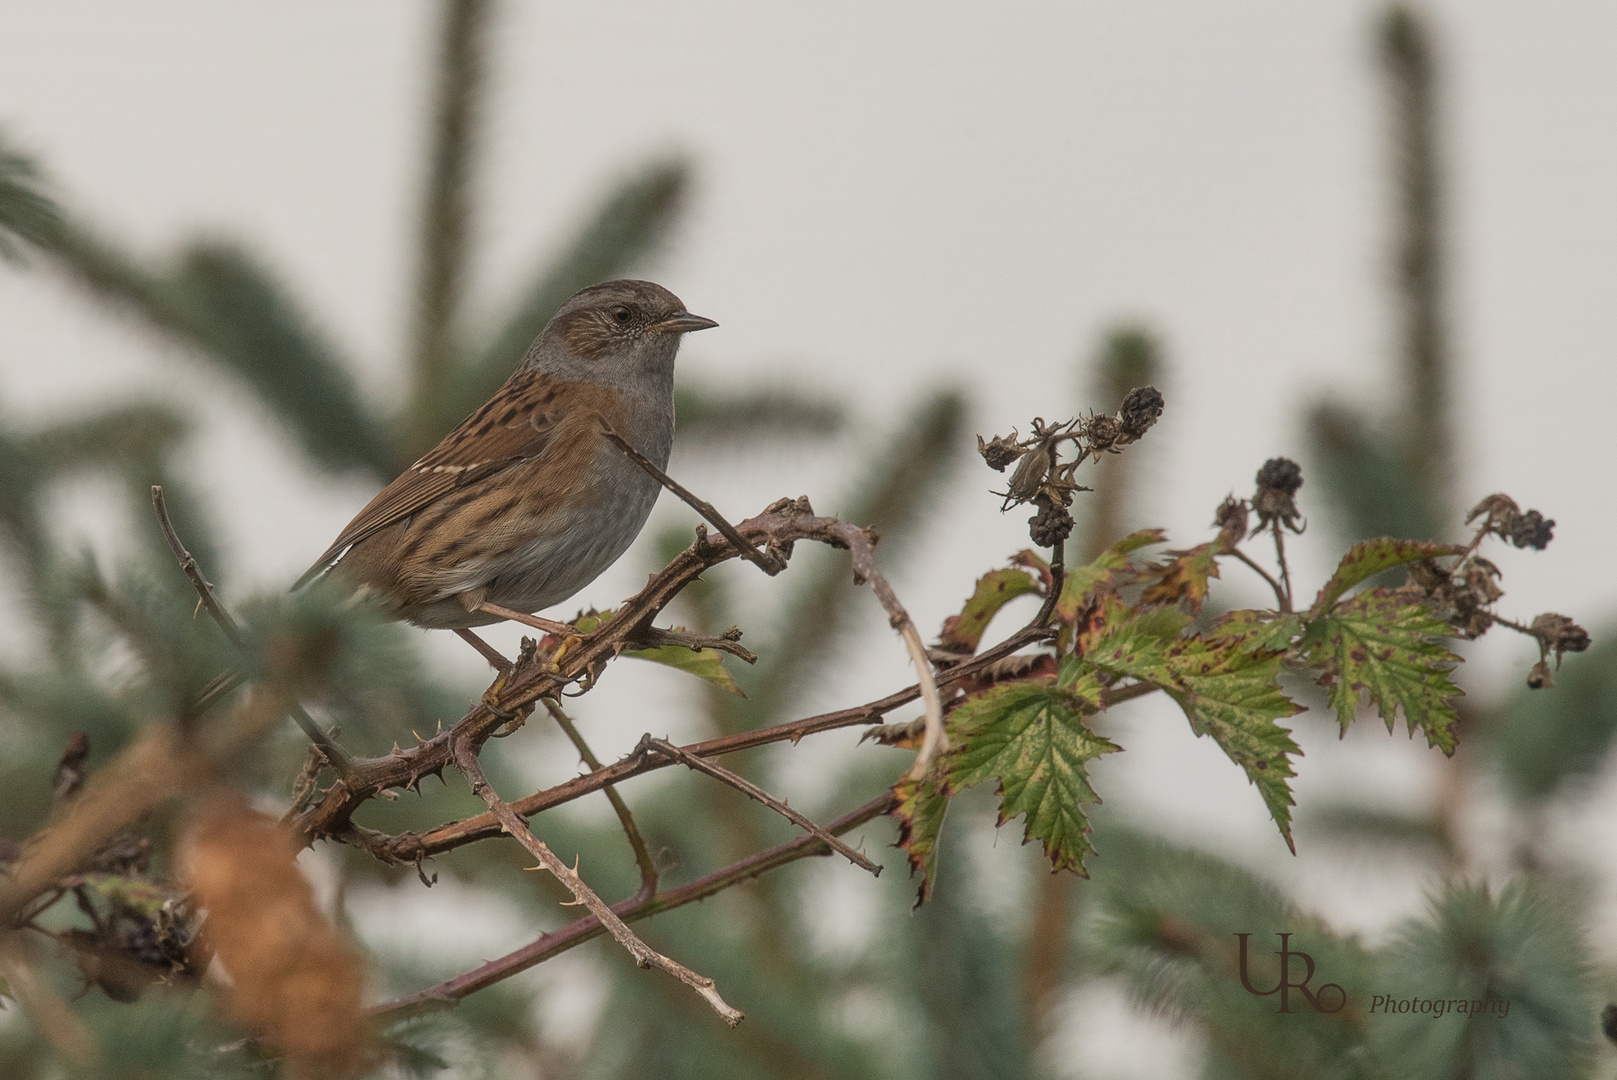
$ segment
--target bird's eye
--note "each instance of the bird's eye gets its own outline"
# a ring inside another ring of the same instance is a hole
[[[630,309],[623,306],[619,306],[612,309],[611,314],[614,320],[620,325],[630,323],[632,315]]]

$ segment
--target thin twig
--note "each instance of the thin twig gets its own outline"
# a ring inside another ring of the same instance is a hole
[[[666,647],[681,648],[697,651],[708,649],[724,652],[737,657],[750,665],[756,663],[758,656],[738,643],[741,632],[733,627],[724,634],[716,636],[700,635],[648,626],[638,630],[630,642],[631,648],[652,649]]]
[[[1227,548],[1228,552],[1260,575],[1272,587],[1277,599],[1277,603],[1283,611],[1288,601],[1280,583],[1257,563],[1237,548],[1233,547]]]
[[[659,875],[649,851],[628,807],[613,785],[605,784],[602,789],[615,812],[630,844],[640,873],[642,891],[648,897],[656,893]],[[593,771],[599,771],[604,767],[570,719],[554,699],[546,697],[543,702],[548,712],[574,745],[584,763]]]
[[[1281,579],[1284,585],[1284,594],[1281,598],[1280,612],[1285,613],[1293,612],[1293,591],[1285,552],[1281,521],[1277,516],[1272,526],[1277,554],[1277,558],[1281,573]]]
[[[218,599],[213,585],[208,581],[199,564],[178,536],[168,513],[162,487],[154,484],[151,489],[152,503],[162,531],[181,568],[196,590],[202,605],[232,644],[239,650],[245,650],[245,643],[239,625]],[[339,777],[348,778],[353,770],[353,758],[312,719],[299,703],[289,702],[289,712],[306,735],[325,755]],[[210,685],[209,690],[217,686],[224,688],[231,675],[227,673]],[[217,696],[224,696],[222,688]]]
[[[598,919],[641,968],[657,968],[675,977],[701,995],[729,1026],[735,1027],[745,1015],[728,1005],[719,994],[712,979],[698,974],[657,952],[644,943],[583,880],[530,831],[523,820],[495,791],[484,774],[471,741],[463,738],[454,743],[454,761],[466,777],[473,791],[500,820],[502,828],[539,860],[541,867],[556,877],[587,910]]]
[[[674,745],[666,740],[652,738],[648,735],[641,740],[640,747],[647,747],[694,770],[702,772],[738,790],[786,818],[823,842],[854,864],[876,876],[880,875],[882,867],[838,839],[822,827],[738,774]]]
[[[836,532],[849,550],[856,582],[869,584],[888,616],[890,625],[901,635],[917,672],[918,686],[925,710],[926,732],[910,776],[916,780],[924,776],[933,757],[950,749],[943,721],[941,697],[930,659],[916,627],[874,558],[875,537],[871,530],[837,522]]]
[[[426,1011],[453,1007],[462,999],[603,934],[605,930],[592,914],[544,935],[518,950],[436,985],[373,1007],[372,1016],[385,1022],[401,1019]],[[829,848],[817,837],[805,835],[750,856],[712,874],[642,902],[632,898],[613,904],[612,911],[625,921],[637,921],[708,898],[736,884],[806,857],[829,855]],[[825,827],[834,835],[841,835],[891,810],[897,801],[890,790]]]
[[[206,578],[198,562],[179,538],[167,511],[163,488],[154,484],[151,488],[152,503],[162,531],[181,568],[196,590],[203,606],[233,645],[240,649],[246,648],[239,626],[234,618],[218,600],[213,586]]]
[[[756,565],[768,575],[775,576],[785,569],[785,562],[770,551],[757,549],[709,503],[699,498],[681,485],[602,421],[603,431],[606,437],[643,470],[698,512],[738,549],[741,556]]]

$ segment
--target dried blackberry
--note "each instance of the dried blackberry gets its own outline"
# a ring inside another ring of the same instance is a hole
[[[1517,515],[1504,523],[1504,533],[1512,544],[1519,548],[1531,547],[1537,550],[1544,550],[1553,537],[1554,519],[1545,519],[1538,510],[1530,510],[1523,514]]]
[[[1276,489],[1289,496],[1294,496],[1303,484],[1302,471],[1300,465],[1288,458],[1278,457],[1267,460],[1255,477],[1258,489]]]
[[[1131,440],[1140,438],[1158,420],[1164,409],[1164,397],[1153,385],[1132,389],[1124,400],[1118,415],[1123,430]]]
[[[1277,457],[1267,461],[1258,472],[1256,478],[1257,488],[1251,504],[1259,517],[1259,527],[1263,528],[1276,520],[1294,531],[1301,532],[1301,527],[1296,523],[1301,516],[1293,497],[1303,484],[1302,470],[1299,465],[1290,459]]]
[[[1073,529],[1074,522],[1067,508],[1042,497],[1037,500],[1038,512],[1029,522],[1030,535],[1035,545],[1042,547],[1054,547],[1064,542]]]

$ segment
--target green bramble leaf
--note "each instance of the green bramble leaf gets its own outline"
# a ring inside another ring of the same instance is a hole
[[[1092,614],[1078,641],[1078,654],[1095,666],[1160,686],[1177,686],[1176,674],[1168,662],[1167,652],[1179,640],[1193,619],[1175,608],[1161,607],[1135,611],[1114,594],[1106,597]]]
[[[1295,850],[1290,831],[1290,809],[1294,804],[1288,782],[1295,774],[1290,757],[1302,752],[1277,720],[1302,712],[1279,688],[1280,652],[1262,643],[1276,633],[1272,623],[1249,617],[1258,613],[1240,613],[1216,623],[1205,638],[1181,633],[1190,620],[1170,607],[1132,614],[1117,600],[1102,612],[1110,618],[1092,627],[1084,644],[1084,658],[1100,669],[1156,685],[1178,701],[1196,735],[1210,735],[1231,760],[1240,765],[1257,788],[1289,847]]]
[[[1088,840],[1090,828],[1085,807],[1100,802],[1085,774],[1088,761],[1120,748],[1089,731],[1082,718],[1085,710],[1093,711],[1102,691],[1093,669],[1070,657],[1064,663],[1059,685],[1040,678],[1002,683],[961,703],[949,716],[950,737],[956,748],[949,756],[949,788],[956,791],[991,780],[997,781],[1001,798],[999,824],[1025,814],[1024,843],[1039,839],[1055,870],[1067,869],[1086,877],[1082,858],[1094,850]]]
[[[895,846],[905,851],[909,862],[911,879],[919,870],[921,879],[913,906],[917,908],[931,898],[935,877],[938,840],[948,804],[949,792],[946,783],[945,765],[941,759],[936,761],[926,777],[917,780],[905,775],[892,788],[899,801],[891,813],[899,822],[899,836]]]
[[[1361,699],[1366,696],[1392,732],[1400,709],[1412,737],[1417,727],[1425,733],[1430,745],[1452,755],[1456,745],[1455,724],[1459,721],[1454,702],[1464,693],[1453,683],[1449,673],[1461,660],[1440,642],[1451,632],[1424,604],[1392,589],[1377,587],[1336,605],[1331,613],[1310,622],[1301,647],[1308,662],[1322,669],[1318,684],[1327,688],[1344,734],[1351,723]]]
[[[711,648],[696,650],[676,645],[666,645],[648,649],[625,649],[622,655],[661,664],[696,676],[716,687],[740,697],[746,697],[722,661],[722,654]]]
[[[1321,590],[1308,616],[1312,620],[1326,613],[1353,586],[1387,569],[1433,557],[1461,554],[1465,548],[1449,544],[1394,539],[1390,537],[1381,537],[1356,543],[1343,558],[1332,577]]]
[[[1205,635],[1209,641],[1226,636],[1241,649],[1248,652],[1263,651],[1283,653],[1289,650],[1304,630],[1303,617],[1294,613],[1280,613],[1269,610],[1237,610],[1226,614],[1217,620]]]
[[[1200,638],[1190,638],[1170,651],[1170,662],[1181,670],[1180,681],[1186,690],[1168,692],[1181,705],[1197,735],[1209,734],[1232,760],[1241,766],[1260,794],[1290,849],[1296,853],[1290,830],[1291,807],[1295,804],[1288,783],[1296,775],[1289,757],[1303,753],[1277,720],[1300,713],[1304,709],[1285,696],[1277,683],[1281,660],[1276,653],[1245,650],[1226,637],[1214,647]]]
[[[149,918],[155,918],[174,894],[170,890],[144,879],[102,872],[90,872],[67,879],[64,883],[92,894]]]
[[[696,650],[676,645],[665,645],[652,648],[623,650],[622,656],[658,663],[694,675],[720,689],[740,697],[746,696],[722,661],[722,654],[711,648]],[[572,622],[581,635],[591,633],[611,618],[614,612],[591,611],[580,615]],[[682,628],[674,627],[675,632],[685,632]]]
[[[1008,602],[1020,596],[1041,591],[1039,584],[1026,570],[1012,568],[994,570],[978,579],[973,593],[959,613],[945,620],[940,640],[940,647],[967,655],[975,653],[990,622]]]
[[[1080,611],[1091,602],[1095,594],[1112,585],[1121,572],[1133,569],[1128,554],[1142,547],[1165,542],[1166,532],[1160,529],[1147,529],[1135,532],[1116,543],[1090,564],[1069,568],[1065,572],[1062,590],[1055,609],[1060,618],[1069,622],[1075,619]]]
[[[1141,571],[1141,577],[1149,582],[1141,597],[1141,603],[1147,605],[1188,603],[1190,612],[1199,612],[1208,596],[1210,579],[1220,577],[1216,558],[1225,551],[1221,543],[1207,543],[1185,551],[1171,551],[1166,554],[1174,557],[1163,563],[1150,565]]]

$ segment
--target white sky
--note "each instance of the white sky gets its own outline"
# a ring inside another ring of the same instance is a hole
[[[1137,517],[1187,541],[1203,536],[1213,505],[1277,452],[1301,457],[1301,406],[1322,393],[1371,402],[1387,383],[1386,190],[1379,89],[1369,48],[1374,3],[1118,3],[525,4],[500,18],[476,307],[496,311],[535,257],[572,232],[600,184],[652,153],[685,152],[699,167],[693,211],[655,276],[722,327],[692,340],[681,365],[708,378],[802,383],[850,394],[875,430],[935,379],[955,378],[977,394],[977,431],[1077,410],[1074,362],[1118,316],[1150,320],[1169,344],[1168,411],[1142,454],[1146,493]],[[250,238],[358,359],[369,392],[387,399],[409,287],[432,9],[422,3],[4,3],[0,56],[0,126],[43,159],[74,203],[143,249],[160,253],[197,229]],[[1617,521],[1605,467],[1616,455],[1617,342],[1617,7],[1605,2],[1468,2],[1430,5],[1440,32],[1466,492],[1507,491],[1559,521],[1550,551],[1503,556],[1513,612],[1567,611],[1598,627],[1617,605],[1608,549]],[[233,389],[87,306],[49,278],[0,269],[0,405],[15,417],[184,384],[214,405],[195,456],[239,560],[225,575],[234,594],[291,580],[370,493],[312,476]],[[1348,925],[1374,930],[1417,905],[1418,891],[1344,859],[1289,858],[1240,773],[1166,714],[1143,708],[1118,730],[1130,764],[1107,764],[1108,802],[1245,856]],[[1021,517],[998,517],[984,470],[973,466],[922,560],[899,573],[917,621],[935,626],[984,568],[1027,542]],[[1369,729],[1338,745],[1324,716],[1305,716],[1300,798],[1366,782],[1415,800],[1434,777],[1432,757]],[[843,464],[780,457],[697,479],[736,517],[776,495],[806,492],[834,510]],[[904,681],[902,651],[885,641],[827,704],[845,704]],[[1513,642],[1477,652],[1462,674],[1472,688],[1513,686],[1530,650]],[[603,726],[638,694],[671,703],[678,686],[630,677],[588,703]],[[632,591],[636,572],[620,569],[578,599],[605,605]],[[1322,529],[1300,572],[1317,581],[1330,559]]]

